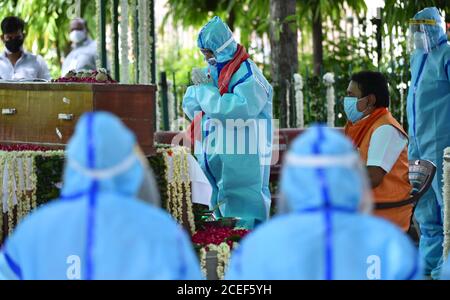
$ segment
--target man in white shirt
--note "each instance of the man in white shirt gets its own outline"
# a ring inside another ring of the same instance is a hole
[[[402,201],[409,199],[412,188],[409,181],[409,173],[407,149],[408,143],[408,136],[402,126],[392,115],[388,109],[390,102],[389,91],[387,81],[383,74],[377,72],[363,71],[353,75],[347,91],[348,96],[344,100],[344,107],[348,120],[345,129],[346,135],[350,137],[359,151],[362,159],[366,166],[376,204],[374,213],[396,224],[406,232],[408,231],[413,208],[411,203]]]
[[[78,71],[86,69],[87,70],[96,70],[97,50],[96,42],[89,38],[88,34],[87,25],[86,21],[80,18],[77,18],[71,21],[70,28],[70,33],[69,37],[72,44],[72,50],[65,59],[62,66],[62,76],[66,75],[69,71],[73,70]]]
[[[32,54],[24,51],[23,46],[25,36],[24,31],[25,27],[25,23],[22,19],[12,16],[4,19],[1,24],[2,33],[1,38],[6,48],[4,52],[0,54],[0,80],[12,80],[12,81],[41,79],[50,80],[51,78],[47,65],[41,56]]]

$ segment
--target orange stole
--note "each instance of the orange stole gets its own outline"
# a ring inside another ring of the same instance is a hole
[[[409,181],[409,169],[408,164],[407,147],[405,147],[390,172],[385,175],[380,185],[373,190],[375,203],[395,202],[407,199],[409,197],[412,188]],[[359,151],[363,161],[367,164],[368,152],[371,138],[376,129],[384,125],[389,125],[393,126],[398,130],[406,137],[408,136],[400,124],[395,120],[387,109],[384,108],[375,110],[368,118],[354,124],[348,122],[345,128],[345,133],[353,140]],[[412,211],[412,204],[400,207],[373,211],[375,215],[382,217],[394,223],[400,227],[405,231],[409,230]]]

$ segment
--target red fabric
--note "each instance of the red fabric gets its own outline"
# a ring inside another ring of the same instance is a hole
[[[237,50],[233,58],[222,70],[220,74],[218,82],[220,94],[222,95],[228,92],[230,82],[232,77],[237,71],[240,67],[242,63],[250,57],[246,50],[243,46],[238,44]]]
[[[195,140],[200,140],[201,142],[201,136],[202,118],[205,112],[201,112],[196,115],[187,129],[186,134],[187,137],[193,149],[194,145]]]
[[[361,120],[355,124],[349,121],[347,123],[345,127],[345,134],[352,139],[355,146],[359,147],[367,133],[375,122],[382,116],[388,113],[387,108],[378,108],[373,111],[370,116],[363,120]]]

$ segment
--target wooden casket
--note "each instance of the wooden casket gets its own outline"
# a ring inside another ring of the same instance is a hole
[[[0,143],[37,144],[59,148],[64,147],[73,133],[78,119],[84,112],[93,111],[108,111],[118,116],[136,135],[139,143],[145,154],[149,155],[154,153],[153,136],[153,104],[155,100],[156,87],[152,85],[93,84],[65,83],[0,83]]]

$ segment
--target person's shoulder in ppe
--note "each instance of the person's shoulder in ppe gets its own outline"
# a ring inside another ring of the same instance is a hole
[[[0,256],[0,279],[28,279],[28,271],[25,267],[29,267],[28,262],[40,256],[39,250],[43,249],[42,244],[51,247],[52,240],[61,242],[62,234],[54,235],[56,230],[64,234],[64,230],[69,229],[66,225],[70,224],[69,220],[76,214],[77,216],[81,207],[78,202],[63,202],[54,200],[54,201],[41,206],[26,216],[15,228],[11,235],[9,235],[4,244]],[[22,277],[17,277],[20,272]],[[8,260],[4,259],[8,256]],[[15,264],[16,268],[12,268]]]
[[[447,43],[441,46],[442,50],[442,62],[441,62],[443,66],[445,75],[448,80],[450,81],[450,42],[447,42]]]
[[[323,262],[322,257],[319,253],[323,253],[324,245],[321,238],[325,233],[325,226],[322,213],[312,214],[290,214],[276,217],[260,227],[244,239],[239,248],[238,255],[233,253],[227,279],[323,279],[323,274],[317,271],[318,265]],[[376,218],[357,214],[347,215],[337,214],[333,222],[334,241],[333,248],[335,253],[339,253],[338,268],[335,279],[366,279],[366,259],[373,255],[378,255],[383,262],[390,267],[383,270],[381,279],[421,279],[420,264],[417,252],[406,236],[392,225],[386,221]],[[348,272],[343,266],[358,259],[362,262],[358,272]],[[292,268],[292,263],[303,267]],[[267,257],[277,258],[267,262]],[[348,253],[345,249],[352,250]]]
[[[380,257],[381,265],[389,266],[382,271],[382,279],[391,280],[417,280],[423,279],[423,265],[417,248],[407,234],[394,224],[382,218],[373,215],[357,214],[354,221],[355,226],[351,225],[347,227],[350,236],[361,236],[360,245],[366,245],[368,253],[373,252],[370,256],[377,255]]]
[[[96,231],[100,233],[96,239],[97,247],[110,248],[109,255],[113,257],[123,252],[141,254],[140,260],[152,261],[150,255],[156,248],[158,253],[162,253],[167,249],[167,255],[156,258],[163,264],[161,260],[165,260],[166,264],[165,270],[177,270],[179,262],[173,259],[173,255],[178,255],[176,251],[185,258],[183,266],[185,274],[180,279],[201,279],[201,274],[191,246],[186,234],[165,211],[137,199],[106,194],[99,194],[96,213]],[[16,265],[21,266],[24,279],[32,276],[42,276],[41,270],[34,270],[30,262],[51,259],[45,256],[51,252],[57,255],[63,255],[62,251],[78,249],[82,249],[85,242],[85,222],[87,214],[85,198],[76,200],[56,200],[48,204],[44,205],[24,219],[8,239],[1,254],[7,254]],[[0,260],[0,278],[14,279],[14,277],[6,275],[12,271]],[[133,249],[125,244],[119,246],[116,242],[122,240],[130,240],[130,238],[140,240]],[[114,273],[107,276],[121,276],[125,278],[132,275]],[[159,274],[150,274],[146,270],[147,278],[152,278]],[[99,265],[99,270],[103,269],[104,265]],[[130,265],[139,261],[131,261]],[[38,272],[33,275],[28,272]],[[115,237],[111,241],[111,236]]]
[[[440,280],[450,280],[450,256],[449,256],[444,264],[443,264],[440,277]]]
[[[229,88],[229,92],[233,93],[235,88],[241,84],[245,82],[253,81],[258,87],[264,90],[265,94],[269,97],[272,93],[272,87],[257,66],[251,59],[247,59],[247,60],[243,62],[237,72],[233,76]]]

